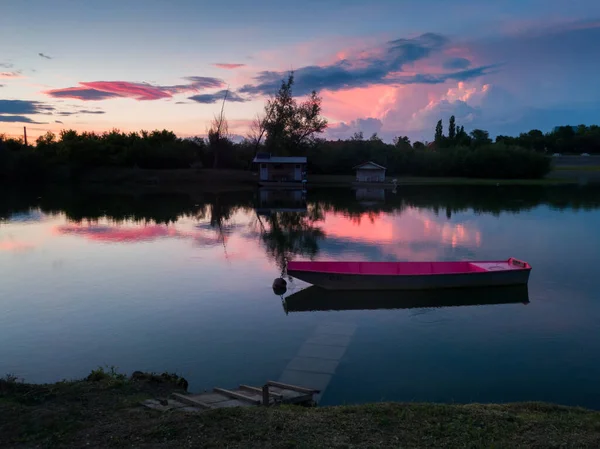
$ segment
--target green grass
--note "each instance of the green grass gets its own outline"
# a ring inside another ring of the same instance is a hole
[[[561,171],[573,171],[596,172],[600,172],[600,166],[586,165],[560,165],[562,166],[558,166],[554,167],[554,170]]]
[[[471,404],[467,405],[414,404],[387,403],[350,406],[305,408],[295,407],[222,409],[199,414],[188,414],[174,411],[162,413],[146,409],[137,405],[141,400],[151,397],[165,397],[177,388],[171,375],[148,375],[138,372],[137,379],[124,377],[115,371],[101,369],[93,372],[94,381],[59,382],[47,385],[32,385],[12,380],[0,380],[0,447],[128,447],[295,448],[332,447],[336,448],[375,447],[504,447],[517,448],[600,447],[600,413],[583,409],[533,403],[494,405]]]

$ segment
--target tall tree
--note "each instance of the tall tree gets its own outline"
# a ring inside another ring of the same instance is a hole
[[[410,149],[411,147],[411,142],[408,136],[397,136],[399,137],[395,137],[393,141],[394,145],[398,148],[405,149]]]
[[[315,135],[323,132],[327,126],[327,120],[321,116],[321,99],[314,90],[303,103],[298,103],[294,98],[292,92],[294,81],[294,76],[291,72],[287,80],[282,81],[281,87],[275,97],[268,100],[265,109],[266,113],[263,123],[266,135],[265,145],[269,151],[276,153],[298,153],[303,152],[305,146],[313,142]]]
[[[439,120],[437,123],[435,130],[435,137],[434,139],[436,143],[438,143],[442,141],[443,137],[443,127],[442,120]]]
[[[213,162],[213,168],[218,168],[219,164],[219,156],[228,138],[228,123],[224,115],[224,107],[229,91],[227,90],[224,97],[220,113],[218,116],[215,116],[211,124],[208,134],[208,138],[211,149],[212,148],[214,157]]]
[[[452,115],[449,120],[448,137],[449,140],[453,143],[455,139],[456,135],[456,128],[455,117],[456,116]]]
[[[457,146],[470,146],[471,142],[471,137],[468,135],[464,129],[464,126],[458,126],[455,140]]]
[[[477,147],[493,143],[489,136],[489,132],[481,129],[474,129],[470,134],[472,139],[471,144],[476,147]]]
[[[251,125],[250,131],[248,137],[254,148],[254,155],[256,155],[264,138],[266,134],[266,125],[271,119],[272,115],[274,111],[274,104],[267,104],[265,107],[264,115],[257,114],[256,118]]]

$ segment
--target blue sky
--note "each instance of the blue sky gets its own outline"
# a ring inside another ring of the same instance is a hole
[[[226,88],[230,87],[234,101],[227,103],[226,110],[232,132],[241,136],[287,70],[295,69],[298,95],[317,89],[323,98],[323,109],[331,125],[327,133],[330,138],[346,137],[356,131],[377,132],[389,141],[396,135],[409,135],[412,139],[431,140],[436,120],[454,115],[466,129],[484,128],[495,134],[513,134],[536,127],[546,131],[559,124],[600,123],[600,84],[596,81],[600,60],[600,2],[590,0],[448,1],[436,0],[406,1],[311,0],[299,2],[225,0],[217,2],[147,0],[135,1],[22,0],[3,3],[0,19],[0,132],[17,136],[25,124],[31,136],[67,128],[93,131],[168,128],[183,136],[204,134]]]

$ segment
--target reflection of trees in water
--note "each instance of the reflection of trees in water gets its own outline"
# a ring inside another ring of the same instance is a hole
[[[544,204],[556,209],[590,210],[600,208],[600,186],[506,186],[400,186],[396,195],[386,195],[385,202],[369,205],[361,204],[351,189],[318,189],[309,191],[307,212],[275,212],[265,216],[256,215],[255,235],[262,243],[268,255],[282,267],[285,260],[298,256],[314,257],[319,251],[319,242],[326,237],[319,224],[329,212],[341,213],[358,225],[366,218],[373,223],[385,213],[398,214],[410,207],[428,209],[437,214],[444,213],[449,219],[454,213],[465,211],[497,215],[503,212],[519,213]],[[255,207],[256,193],[252,191],[215,193],[190,193],[88,193],[75,189],[47,189],[42,192],[4,192],[0,199],[0,220],[7,219],[13,214],[39,210],[46,214],[65,214],[68,220],[76,222],[106,219],[116,224],[125,222],[142,223],[171,224],[182,218],[190,218],[207,221],[206,225],[216,230],[224,246],[228,236],[237,229],[232,220],[236,212],[242,210],[249,214]]]
[[[263,217],[257,214],[257,220],[259,224],[260,236],[268,255],[275,260],[279,268],[283,269],[286,260],[298,255],[303,256],[313,257],[319,252],[319,241],[325,237],[324,232],[315,224],[324,219],[324,212],[318,204],[310,204],[305,212],[273,212]]]
[[[353,224],[360,226],[360,225],[364,218],[368,219],[371,224],[374,224],[376,220],[382,216],[382,211],[374,211],[370,210],[365,212],[359,212],[349,213],[345,214],[350,220]]]
[[[228,192],[221,194],[199,193],[194,195],[176,192],[130,193],[111,193],[87,192],[75,189],[57,189],[44,191],[41,195],[37,192],[14,192],[0,197],[0,216],[8,215],[19,212],[26,212],[31,209],[38,209],[47,214],[64,214],[69,221],[77,222],[104,219],[117,223],[128,221],[135,223],[171,224],[185,217],[207,216],[217,226],[227,220],[240,207],[252,208],[253,204],[253,192]],[[207,207],[208,213],[204,213]]]
[[[385,202],[365,206],[356,201],[354,193],[349,189],[320,189],[309,192],[309,200],[319,202],[325,210],[341,213],[351,218],[360,217],[369,212],[398,213],[409,207],[428,209],[438,214],[443,213],[449,218],[455,213],[471,210],[476,213],[499,215],[504,212],[516,213],[530,210],[543,204],[559,210],[571,209],[576,210],[592,210],[600,207],[600,185],[591,184],[586,186],[512,186],[460,185],[456,186],[428,185],[400,185],[396,195],[386,194]]]

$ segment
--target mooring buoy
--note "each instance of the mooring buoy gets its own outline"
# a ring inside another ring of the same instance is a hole
[[[273,290],[274,293],[279,296],[284,294],[287,290],[287,282],[282,278],[276,278],[273,282],[272,286]]]

